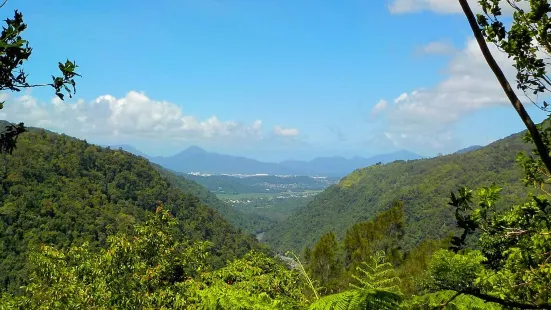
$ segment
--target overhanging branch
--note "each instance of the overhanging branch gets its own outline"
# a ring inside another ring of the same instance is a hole
[[[499,304],[504,306],[509,307],[524,309],[551,309],[551,304],[526,304],[518,302],[504,300],[494,296],[470,290],[462,292],[462,293],[476,297],[481,299],[487,301]]]
[[[528,130],[532,138],[541,159],[549,172],[551,172],[551,159],[546,145],[544,144],[540,134],[536,126],[529,115],[525,110],[523,105],[511,87],[504,74],[492,55],[486,43],[485,39],[467,0],[458,0],[467,18],[473,33],[486,61],[494,73],[509,100]]]

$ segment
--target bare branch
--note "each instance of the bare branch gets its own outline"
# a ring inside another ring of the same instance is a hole
[[[494,73],[511,103],[524,123],[530,134],[536,147],[541,159],[546,166],[547,170],[551,172],[551,158],[549,155],[549,151],[544,143],[538,130],[531,118],[524,108],[522,103],[517,96],[511,87],[504,74],[492,55],[487,45],[482,32],[479,27],[476,19],[467,1],[468,0],[458,0],[467,18],[474,35],[481,50],[488,64]]]

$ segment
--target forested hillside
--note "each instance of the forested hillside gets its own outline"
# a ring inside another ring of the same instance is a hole
[[[246,214],[217,198],[211,191],[191,178],[192,175],[184,174],[167,169],[156,163],[149,163],[159,171],[162,176],[168,180],[171,184],[184,192],[192,195],[196,197],[203,203],[211,208],[215,209],[221,214],[223,218],[230,222],[234,226],[252,234],[258,233],[260,228],[269,227],[273,221],[263,216],[254,214]],[[127,145],[116,145],[108,147],[146,158],[148,157]],[[227,178],[236,179],[231,177]]]
[[[134,224],[143,222],[161,201],[178,219],[177,239],[213,241],[214,245],[209,263],[220,268],[228,259],[237,257],[259,246],[252,236],[241,233],[220,216],[218,212],[208,207],[190,192],[205,194],[181,180],[177,187],[145,159],[126,152],[102,148],[77,139],[39,129],[33,129],[19,136],[16,149],[12,155],[5,153],[0,155],[1,192],[0,201],[0,287],[15,290],[27,277],[26,257],[29,250],[35,250],[42,244],[49,244],[64,248],[73,245],[79,245],[86,241],[94,248],[106,245],[107,236],[132,231]],[[203,202],[212,203],[223,210],[224,205],[216,205],[218,201],[207,195],[202,195]]]
[[[279,225],[266,232],[263,240],[275,249],[282,252],[289,250],[301,251],[307,246],[311,246],[323,235],[331,231],[335,232],[338,237],[343,237],[346,229],[355,223],[371,219],[380,212],[389,208],[396,200],[402,200],[405,205],[406,232],[404,239],[405,246],[411,247],[427,236],[435,238],[444,237],[456,227],[452,208],[447,205],[450,191],[462,186],[476,187],[489,185],[493,182],[504,188],[500,204],[507,205],[519,199],[527,190],[521,182],[522,171],[515,162],[515,157],[520,150],[530,150],[530,146],[522,141],[521,134],[515,134],[478,150],[462,154],[455,154],[413,161],[400,161],[384,165],[377,165],[357,170],[315,197],[313,201]]]

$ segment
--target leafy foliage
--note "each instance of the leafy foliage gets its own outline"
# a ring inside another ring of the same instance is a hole
[[[210,270],[207,259],[211,242],[181,242],[176,239],[178,227],[177,219],[159,205],[156,210],[143,225],[136,225],[131,235],[121,234],[108,237],[108,248],[93,251],[86,243],[63,250],[44,245],[30,257],[33,267],[29,284],[25,288],[23,294],[18,296],[4,295],[0,302],[0,309],[108,309],[116,308],[133,309],[190,309],[300,309],[302,297],[300,279],[295,273],[264,254],[254,251],[216,271]]]
[[[403,293],[408,296],[422,295],[426,295],[426,284],[430,277],[427,271],[431,261],[432,257],[438,250],[446,248],[449,246],[450,242],[449,237],[444,239],[438,240],[426,239],[417,246],[404,254],[404,259],[397,267],[397,273],[401,280],[400,286]]]
[[[404,235],[404,207],[403,202],[396,202],[394,206],[376,216],[374,220],[357,223],[347,230],[343,243],[345,251],[347,265],[355,264],[353,262],[363,262],[374,255],[378,251],[384,251],[393,263],[399,263],[401,259],[401,242]]]
[[[402,309],[421,310],[437,309],[458,310],[499,310],[503,308],[497,304],[488,302],[487,302],[479,298],[467,295],[459,294],[453,291],[440,291],[433,293],[425,294],[421,296],[415,296],[402,304]]]
[[[387,272],[393,274],[383,274],[389,281],[386,290],[392,291],[391,286],[399,287],[399,291],[406,292],[410,295],[425,293],[424,281],[427,276],[425,271],[428,267],[430,258],[434,252],[447,246],[447,241],[426,240],[411,250],[405,251],[401,248],[403,233],[403,203],[395,203],[393,207],[380,214],[373,220],[356,224],[349,229],[343,241],[338,243],[332,233],[321,238],[312,250],[308,248],[304,252],[305,269],[302,274],[307,280],[311,280],[310,290],[323,293],[339,292],[348,289],[350,285],[355,286],[357,282],[361,283],[363,278],[366,282],[361,285],[366,287],[382,285],[377,278],[371,278],[371,274],[378,274],[377,268],[386,268]],[[393,266],[397,268],[396,273]],[[300,261],[296,258],[301,267]]]
[[[395,274],[393,266],[390,262],[385,261],[385,255],[384,251],[378,251],[372,256],[371,256],[367,262],[362,262],[361,266],[356,267],[356,269],[361,276],[353,275],[353,278],[360,284],[350,284],[354,287],[358,289],[383,290],[399,294],[401,293],[399,285],[400,279]]]
[[[343,238],[348,228],[356,223],[372,219],[379,213],[389,208],[396,201],[404,201],[404,230],[403,244],[404,250],[409,250],[429,236],[433,239],[441,239],[456,231],[454,210],[446,206],[450,190],[463,186],[474,188],[494,183],[500,184],[503,188],[497,208],[502,209],[516,202],[520,202],[527,190],[520,181],[523,171],[515,164],[515,157],[518,152],[531,149],[522,141],[521,134],[516,134],[477,150],[462,154],[455,154],[433,158],[406,162],[402,161],[360,169],[353,173],[352,181],[347,177],[318,195],[306,207],[299,210],[282,223],[269,230],[262,239],[276,250],[282,253],[288,250],[300,252],[307,247],[312,247],[320,237],[331,231],[335,232],[338,238]]]
[[[19,302],[20,308],[33,309],[128,308],[136,309],[166,307],[183,303],[182,297],[172,289],[205,268],[205,259],[209,244],[201,242],[189,245],[179,243],[174,239],[177,222],[172,215],[159,206],[155,215],[143,225],[137,225],[133,238],[122,234],[108,238],[108,248],[93,253],[86,242],[83,246],[74,246],[66,250],[60,250],[47,246],[42,246],[40,251],[31,256],[32,265],[35,266],[30,279],[30,284],[25,287],[25,296]]]
[[[537,191],[543,192],[545,195],[531,195],[527,202],[514,205],[503,213],[496,209],[496,202],[499,198],[501,189],[495,185],[479,189],[474,196],[473,191],[463,188],[456,194],[452,193],[450,205],[455,208],[458,226],[463,230],[461,237],[454,237],[452,249],[457,253],[442,252],[435,256],[430,268],[436,288],[453,290],[457,292],[467,294],[510,307],[527,308],[551,308],[551,264],[551,219],[550,204],[548,200],[549,193],[546,189],[548,172],[534,149],[533,154],[527,155],[522,153],[518,155],[517,160],[524,169],[526,175],[523,180],[526,185],[535,185]],[[474,233],[478,234],[477,252],[465,249],[465,237]],[[550,122],[546,121],[538,126],[544,140],[547,146],[549,142]],[[531,137],[526,135],[525,140],[531,142]],[[478,203],[472,202],[476,198]]]
[[[27,81],[28,75],[21,66],[25,63],[31,55],[33,49],[29,47],[29,43],[20,36],[27,29],[27,25],[23,22],[23,14],[16,10],[13,18],[8,18],[5,20],[6,24],[3,28],[0,37],[0,91],[13,91],[18,92],[23,89],[44,86],[49,86],[54,88],[56,96],[63,100],[66,93],[71,97],[76,90],[76,83],[74,78],[80,75],[74,71],[78,67],[75,63],[68,60],[64,63],[58,63],[58,67],[61,72],[61,76],[56,77],[52,76],[52,82],[47,84],[32,84]],[[18,135],[25,131],[24,123],[16,125],[10,124],[5,126],[4,131],[0,133],[0,153],[11,153],[15,147]],[[0,108],[2,110],[5,100],[0,103]]]
[[[324,293],[334,293],[338,288],[344,269],[340,247],[338,242],[334,233],[328,233],[322,237],[312,250],[307,249],[305,252],[305,259],[307,262],[307,268],[314,282],[323,289]]]
[[[366,289],[364,290],[352,290],[346,291],[336,294],[326,296],[317,301],[310,306],[308,310],[341,310],[380,309],[398,309],[400,298],[396,294],[383,291],[370,291]]]
[[[551,81],[548,76],[546,67],[549,63],[549,57],[551,53],[551,37],[549,31],[551,24],[549,13],[551,13],[551,6],[548,0],[521,0],[502,2],[491,0],[482,0],[478,2],[485,14],[477,14],[477,21],[482,30],[485,39],[495,44],[499,49],[507,54],[514,62],[514,66],[517,70],[517,88],[524,91],[528,98],[532,98],[536,95],[550,91]],[[509,6],[513,10],[512,21],[507,22],[510,26],[506,26],[502,20],[510,16],[503,16],[503,5]],[[549,105],[545,100],[540,104],[533,100],[531,101],[546,111]]]
[[[274,260],[261,253],[251,252],[240,259],[232,262],[222,269],[202,275],[201,280],[207,287],[197,292],[199,304],[205,304],[207,309],[298,309],[305,303],[301,282],[297,273],[286,268]]]
[[[121,151],[115,151],[95,146],[84,141],[36,129],[20,135],[18,148],[11,154],[3,154],[0,158],[1,191],[0,200],[0,286],[15,291],[28,278],[27,253],[38,248],[42,244],[54,245],[62,249],[88,242],[91,249],[106,246],[110,235],[130,232],[134,224],[144,222],[148,214],[154,211],[159,200],[172,211],[175,217],[179,220],[175,238],[179,240],[204,241],[214,242],[209,259],[210,264],[221,268],[227,260],[243,255],[251,249],[259,247],[253,237],[238,232],[215,211],[205,206],[194,196],[172,185],[144,159]]]
[[[458,225],[465,230],[462,236],[480,230],[479,243],[480,251],[469,251],[465,253],[454,254],[449,252],[438,252],[430,268],[437,288],[453,290],[508,305],[525,305],[526,307],[551,306],[551,289],[548,284],[551,283],[551,214],[548,200],[544,197],[533,197],[532,201],[516,206],[501,214],[492,209],[496,197],[487,192],[496,193],[500,190],[496,187],[479,191],[482,201],[477,208],[464,208],[466,215],[459,215]],[[467,194],[463,204],[453,206],[460,208],[471,203],[471,196]]]
[[[312,304],[309,309],[313,310],[318,309],[396,309],[399,305],[403,297],[397,284],[400,280],[394,274],[394,270],[392,264],[384,261],[385,257],[383,252],[381,251],[370,257],[369,262],[364,262],[361,267],[356,267],[362,276],[353,276],[358,283],[351,286],[355,289],[323,297]]]
[[[1,292],[0,309],[167,309],[443,309],[551,309],[551,206],[549,201],[551,177],[548,149],[551,144],[551,125],[548,120],[523,138],[538,147],[530,156],[522,153],[516,158],[525,175],[513,167],[513,153],[526,149],[515,136],[470,153],[439,157],[435,159],[377,165],[356,171],[316,198],[287,222],[269,232],[266,238],[280,248],[305,248],[306,268],[299,262],[297,271],[266,255],[252,238],[235,229],[216,212],[202,203],[211,204],[235,224],[250,230],[245,215],[235,212],[199,186],[127,153],[100,148],[78,140],[36,129],[24,134],[24,126],[7,124],[5,132],[0,135],[0,173],[1,177],[0,214],[0,279],[9,292]],[[551,54],[549,16],[551,5],[545,0],[524,0],[506,1],[514,10],[512,26],[507,31],[500,19],[502,2],[495,0],[479,0],[485,14],[478,17],[484,36],[514,58],[518,87],[535,95],[548,91],[551,84],[546,72],[546,58],[540,54]],[[23,88],[48,85],[54,88],[59,99],[74,91],[75,63],[58,64],[63,76],[53,79],[52,84],[31,85],[23,71],[16,72],[32,51],[19,34],[27,28],[17,10],[14,19],[8,19],[0,39],[0,90],[18,91]],[[454,231],[462,234],[452,237],[449,249],[441,249],[445,243],[439,239]],[[446,207],[443,192],[461,185]],[[523,185],[536,185],[526,200],[520,200],[528,191],[515,182],[522,177]],[[304,289],[313,290],[315,300],[310,304],[311,296]],[[319,297],[319,290],[331,295]]]

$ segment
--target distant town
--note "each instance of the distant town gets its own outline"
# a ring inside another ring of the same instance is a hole
[[[190,172],[185,174],[189,175],[206,177],[213,176],[227,176],[241,178],[253,177],[272,176],[280,178],[285,178],[302,177],[304,176],[298,175],[283,175],[277,174],[275,175],[262,173],[254,174],[215,174],[211,173],[195,172]],[[326,176],[306,176],[315,179],[328,179],[328,177]]]

